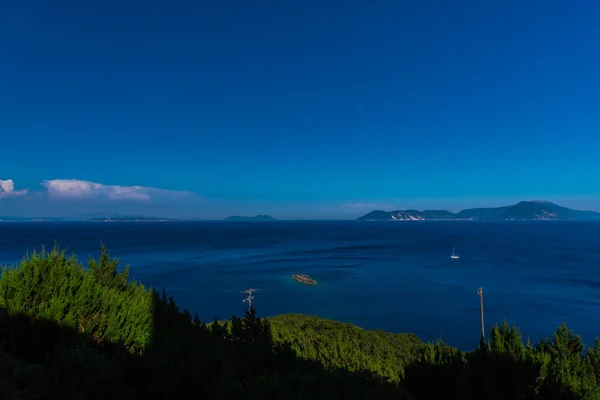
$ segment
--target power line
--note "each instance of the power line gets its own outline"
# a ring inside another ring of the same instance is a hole
[[[253,293],[260,290],[261,289],[252,288],[241,292],[239,293],[245,293],[249,296],[245,299],[243,299],[243,302],[248,302],[249,306],[249,310],[253,309],[252,308],[252,300],[256,297],[252,295],[254,294]]]

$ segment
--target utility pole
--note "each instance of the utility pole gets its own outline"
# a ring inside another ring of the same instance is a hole
[[[481,324],[481,336],[482,344],[484,343],[485,339],[484,317],[483,296],[483,288],[480,287],[477,291],[478,294],[480,298],[480,304]]]
[[[261,289],[252,288],[241,292],[239,293],[245,293],[249,296],[245,299],[243,299],[243,302],[248,302],[249,306],[249,310],[253,309],[252,308],[252,300],[254,299],[253,292],[258,291]]]

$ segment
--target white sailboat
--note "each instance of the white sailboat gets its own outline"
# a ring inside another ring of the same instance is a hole
[[[453,245],[452,253],[450,257],[452,259],[458,259],[459,257],[459,256],[455,254],[455,249]]]

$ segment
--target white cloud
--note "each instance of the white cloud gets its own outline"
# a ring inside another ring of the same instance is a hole
[[[7,180],[0,180],[0,199],[4,198],[21,196],[26,195],[28,191],[27,190],[23,190],[15,191],[14,188],[15,187],[14,182],[11,178]]]
[[[14,189],[14,183],[11,178],[10,180],[0,180],[0,187],[4,193],[5,192],[8,193],[8,192],[12,192]]]
[[[167,190],[149,187],[139,186],[128,186],[108,185],[87,181],[72,179],[55,179],[53,180],[46,180],[41,183],[47,190],[50,197],[55,198],[95,198],[115,200],[129,200],[148,201],[156,199],[171,199],[195,196],[195,192]]]

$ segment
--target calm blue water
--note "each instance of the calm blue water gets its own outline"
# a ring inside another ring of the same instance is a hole
[[[148,285],[167,289],[180,305],[198,313],[203,320],[241,315],[245,308],[240,291],[253,286],[262,290],[256,294],[255,306],[261,316],[283,313],[304,313],[353,323],[362,327],[398,332],[413,332],[423,339],[432,341],[442,336],[447,343],[469,350],[476,345],[480,329],[478,287],[484,287],[486,327],[503,319],[516,323],[533,342],[547,336],[563,320],[590,344],[600,329],[600,222],[433,222],[276,222],[96,223],[0,223],[0,264],[17,263],[25,253],[43,244],[50,248],[55,240],[86,261],[89,254],[98,256],[100,240],[105,243],[111,255],[130,265],[132,277]],[[316,288],[292,281],[292,273],[308,273],[318,281]],[[461,258],[453,261],[448,257],[454,244]]]

